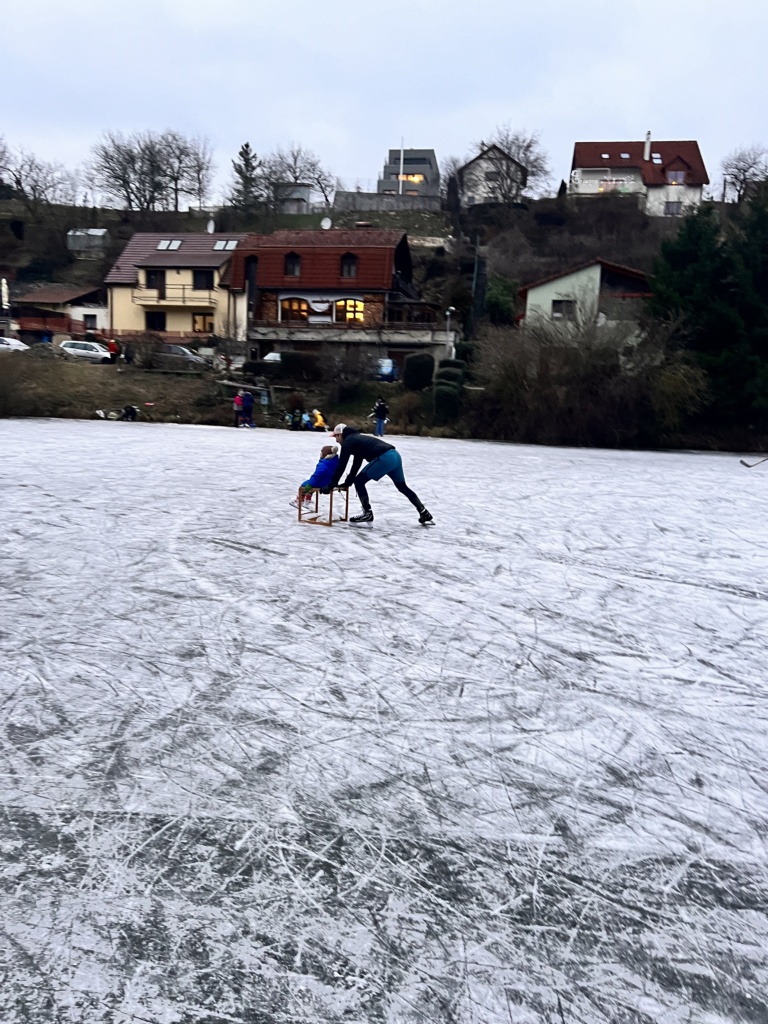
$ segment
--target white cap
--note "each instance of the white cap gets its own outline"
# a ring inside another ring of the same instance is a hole
[[[332,432],[333,436],[341,436],[343,432],[347,425],[342,423],[336,425]]]

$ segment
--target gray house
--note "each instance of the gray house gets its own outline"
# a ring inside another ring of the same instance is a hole
[[[377,193],[387,195],[402,195],[414,197],[429,196],[435,197],[439,195],[440,176],[436,155],[433,149],[390,149],[380,180],[377,184]]]

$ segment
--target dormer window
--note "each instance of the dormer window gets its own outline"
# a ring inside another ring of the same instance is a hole
[[[679,170],[677,171],[667,171],[666,176],[667,183],[671,185],[685,185],[685,171]]]
[[[346,253],[341,258],[340,272],[342,278],[353,279],[357,277],[357,272],[358,260],[357,256],[352,253]]]
[[[284,275],[288,277],[299,277],[301,272],[301,259],[299,255],[293,252],[286,254],[284,261]]]

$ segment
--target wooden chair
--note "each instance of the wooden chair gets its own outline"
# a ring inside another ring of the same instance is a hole
[[[321,518],[319,505],[320,491],[317,487],[308,492],[314,497],[314,509],[305,510],[304,503],[300,498],[298,504],[298,522],[307,524],[333,526],[334,491],[340,491],[344,496],[344,515],[339,517],[338,521],[346,522],[349,518],[349,488],[335,488],[330,492],[329,499],[328,519]]]

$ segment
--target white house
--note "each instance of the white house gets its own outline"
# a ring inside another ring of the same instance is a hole
[[[525,302],[524,324],[572,322],[576,323],[595,322],[598,326],[636,321],[641,313],[643,301],[651,293],[647,276],[641,271],[598,258],[588,262],[530,284],[520,290],[520,296]]]
[[[517,201],[527,182],[527,169],[496,144],[482,147],[480,152],[458,170],[457,176],[461,206],[464,208],[485,203],[507,203]]]
[[[575,143],[568,195],[583,197],[594,197],[610,193],[636,196],[649,216],[681,216],[686,210],[701,203],[704,186],[710,183],[697,141],[652,141],[649,131],[643,142],[579,142]]]

